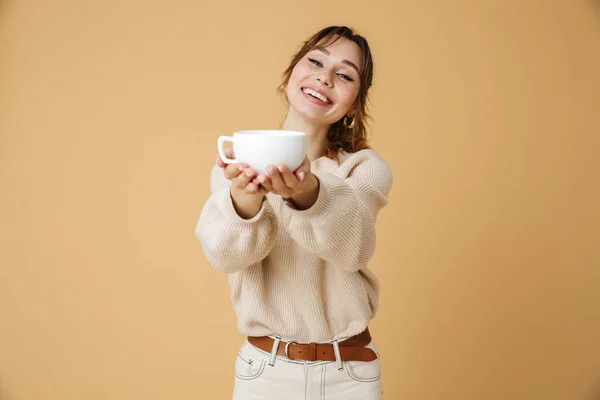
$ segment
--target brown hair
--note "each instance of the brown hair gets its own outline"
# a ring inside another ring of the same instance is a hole
[[[310,51],[316,48],[328,46],[343,37],[357,44],[362,53],[362,64],[360,68],[360,86],[355,105],[355,113],[353,117],[354,128],[347,128],[344,124],[345,116],[331,125],[327,134],[328,143],[326,157],[338,159],[338,151],[343,150],[351,153],[370,148],[367,142],[367,121],[370,117],[367,112],[368,90],[372,86],[373,74],[373,60],[369,45],[366,39],[347,26],[331,26],[323,29],[313,35],[303,42],[301,49],[293,56],[289,65],[283,74],[283,82],[279,89],[280,94],[284,95],[286,86],[297,63]]]

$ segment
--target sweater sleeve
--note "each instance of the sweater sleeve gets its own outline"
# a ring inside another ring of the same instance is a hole
[[[231,182],[224,177],[221,167],[215,166],[212,171],[210,180],[211,194],[205,203],[196,226],[195,233],[201,244],[208,262],[215,270],[225,273],[234,273],[263,260],[272,249],[278,229],[277,218],[268,200],[265,198],[258,213],[250,219],[243,219],[236,213],[230,194],[230,188]]]
[[[335,266],[352,271],[357,271],[365,266],[375,252],[375,224],[378,213],[388,202],[388,194],[392,184],[392,170],[373,150],[363,150],[353,155],[341,165],[347,171],[345,179],[328,172],[313,172],[320,182],[318,197],[316,203],[308,210],[296,210],[289,201],[283,212],[283,221],[288,232],[299,245]]]

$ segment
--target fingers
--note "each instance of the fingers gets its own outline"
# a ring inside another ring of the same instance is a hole
[[[237,178],[241,173],[243,171],[247,168],[247,166],[243,164],[227,164],[224,170],[224,174],[225,178],[231,180]]]
[[[271,183],[268,177],[262,174],[260,174],[252,181],[257,184],[258,184],[267,191],[273,191],[273,188]]]
[[[284,184],[286,185],[285,186],[293,191],[297,190],[300,184],[300,182],[288,167],[282,164],[281,164],[276,168],[278,168]]]
[[[244,188],[244,191],[249,194],[264,193],[265,193],[265,190],[259,186],[251,182]]]
[[[229,164],[224,163],[220,156],[217,156],[216,163],[220,168],[224,168]]]
[[[234,156],[233,149],[231,148],[227,148],[225,149],[224,150],[225,156],[228,158],[232,159],[236,158]],[[219,167],[224,168],[228,165],[233,165],[224,163],[220,156],[217,156],[217,160],[216,162]]]
[[[267,167],[267,176],[260,174],[251,181],[267,190],[266,191],[275,193],[287,197],[291,196],[300,189],[302,184],[310,170],[310,162],[304,163],[293,173],[288,167],[282,164],[278,166],[271,165]]]
[[[273,191],[278,193],[284,197],[289,197],[291,194],[291,190],[287,186],[281,174],[278,169],[273,166],[267,166],[268,177],[270,181]]]
[[[295,171],[291,171],[286,165],[282,164],[277,166],[271,165],[267,166],[267,174],[265,175],[256,173],[253,169],[255,175],[248,177],[242,177],[238,178],[240,181],[239,185],[247,184],[248,190],[255,191],[261,193],[271,192],[280,195],[286,199],[302,191],[302,184],[310,173],[311,167],[310,161],[307,156],[301,165]],[[252,168],[248,168],[243,172],[245,173]]]
[[[251,181],[256,177],[256,171],[251,168],[245,168],[242,173],[241,170],[236,178],[232,180],[232,184],[238,189],[243,190],[247,193],[265,193],[264,189],[260,188],[259,185]]]
[[[221,167],[219,168],[224,168],[226,164],[223,162],[220,156],[217,156],[216,162],[217,166]]]
[[[306,176],[310,173],[311,167],[310,160],[306,156],[302,164],[298,167],[294,173],[294,174],[299,181],[302,182],[306,179]]]
[[[223,168],[225,178],[232,181],[232,185],[238,189],[242,190],[247,193],[256,194],[254,193],[266,194],[267,190],[266,188],[262,186],[260,182],[256,181],[257,173],[255,170],[242,163],[226,164],[220,156],[217,156],[216,163],[220,168]],[[234,154],[232,148],[226,148],[224,151],[226,158],[234,158]]]
[[[254,169],[250,168],[245,168],[242,173],[241,171],[238,175],[234,180],[234,184],[237,188],[242,189],[243,189],[251,182],[255,175]],[[252,185],[256,186],[255,184]]]

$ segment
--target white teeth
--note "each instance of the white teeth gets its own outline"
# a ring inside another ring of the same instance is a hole
[[[303,89],[303,92],[313,96],[314,97],[319,99],[325,103],[328,104],[330,103],[330,100],[326,97],[319,93],[311,89],[307,88]]]

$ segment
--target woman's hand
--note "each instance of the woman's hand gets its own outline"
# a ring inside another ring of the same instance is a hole
[[[265,195],[267,191],[257,183],[251,181],[257,177],[256,171],[244,164],[239,163],[227,164],[223,162],[220,156],[216,160],[218,166],[224,169],[224,174],[225,178],[232,181],[232,187],[247,194],[256,194]],[[235,158],[231,148],[227,148],[225,151],[225,155],[229,158]]]
[[[309,158],[305,157],[303,163],[293,172],[286,166],[282,164],[268,166],[267,169],[268,174],[266,176],[261,174],[252,180],[252,183],[258,184],[269,192],[279,195],[286,199],[290,199],[298,208],[303,209],[310,208],[316,201],[318,195],[319,181],[311,171],[311,166]]]
[[[235,211],[241,218],[250,219],[258,214],[266,195],[267,191],[257,183],[251,181],[256,178],[257,174],[254,169],[240,163],[230,164],[225,164],[219,156],[216,162],[218,166],[224,169],[224,174],[225,178],[231,180],[230,194]],[[233,151],[229,148],[225,150],[227,158],[233,158]]]

